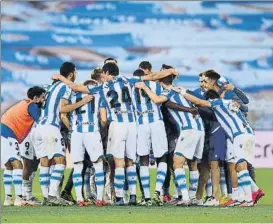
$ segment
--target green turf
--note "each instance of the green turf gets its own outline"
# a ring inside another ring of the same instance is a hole
[[[273,223],[273,191],[272,187],[273,173],[272,169],[257,169],[257,182],[264,190],[267,196],[260,200],[258,205],[252,208],[210,208],[196,207],[184,208],[171,206],[155,207],[110,207],[97,208],[94,206],[90,206],[82,208],[78,208],[77,206],[61,207],[48,207],[44,206],[38,207],[4,207],[2,210],[2,222],[25,223],[41,222],[45,223],[56,222],[69,223],[84,222],[88,223],[93,222],[124,222],[139,223],[150,222],[154,223],[179,222],[190,222],[194,223],[199,222],[212,222],[217,223],[222,222],[262,222]],[[38,180],[37,176],[35,180],[34,193],[35,196],[41,197]],[[155,180],[155,173],[153,169],[151,172],[152,178],[150,179]],[[1,183],[1,197],[3,200],[3,187]],[[155,183],[152,181],[152,189]]]

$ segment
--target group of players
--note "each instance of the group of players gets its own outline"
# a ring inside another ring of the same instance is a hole
[[[74,83],[77,74],[75,64],[66,61],[60,68],[60,75],[53,75],[53,83],[45,88],[36,86],[29,89],[26,98],[8,109],[1,118],[1,161],[5,166],[3,178],[5,193],[5,206],[13,205],[17,206],[42,204],[47,205],[71,205],[75,203],[81,207],[93,203],[100,207],[109,204],[120,206],[127,204],[149,206],[155,204],[160,206],[165,203],[182,206],[198,205],[211,206],[239,206],[244,207],[253,206],[265,193],[255,184],[255,171],[251,164],[255,145],[254,133],[247,120],[248,102],[246,95],[214,70],[209,70],[199,74],[200,87],[194,91],[175,86],[173,82],[178,75],[177,70],[168,65],[162,65],[160,72],[153,72],[151,63],[147,61],[141,62],[138,69],[134,72],[132,77],[120,77],[117,60],[109,58],[104,61],[103,67],[95,69],[88,80],[81,85]],[[32,183],[39,164],[40,166],[39,179],[43,198],[42,202],[32,195]],[[63,191],[61,192],[66,164],[66,148],[70,153],[73,167]],[[155,163],[157,167],[155,190],[151,197],[149,163]],[[138,178],[141,191],[141,200],[137,202],[136,191]],[[172,175],[174,183],[174,196],[170,196],[170,183]],[[189,168],[189,189],[184,167],[186,163]],[[71,191],[74,185],[76,201],[72,197]],[[12,196],[12,182],[15,190],[15,201]],[[206,198],[203,202],[203,194],[206,188]]]

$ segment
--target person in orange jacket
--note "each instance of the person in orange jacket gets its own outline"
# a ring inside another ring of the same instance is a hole
[[[12,106],[2,115],[1,120],[1,163],[5,165],[4,173],[3,177],[4,187],[6,196],[5,199],[4,206],[14,205],[17,206],[22,206],[26,204],[22,198],[22,172],[23,166],[21,161],[21,157],[19,148],[19,144],[23,142],[25,138],[29,133],[35,121],[38,121],[40,114],[40,107],[44,101],[45,95],[45,91],[42,87],[34,86],[28,90],[27,94],[27,98],[19,102]],[[15,201],[13,201],[12,196],[12,182],[13,182],[16,196]]]

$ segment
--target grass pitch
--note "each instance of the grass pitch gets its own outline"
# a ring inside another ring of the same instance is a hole
[[[45,206],[33,207],[2,207],[1,223],[6,223],[89,223],[107,223],[111,222],[126,223],[166,223],[170,222],[175,223],[199,223],[203,222],[208,223],[246,222],[259,223],[264,222],[269,223],[273,223],[273,173],[272,169],[256,169],[257,181],[260,187],[264,189],[266,196],[260,200],[258,205],[252,208],[213,208],[193,207],[185,208],[166,205],[162,207],[158,207],[154,206],[150,207],[131,207],[127,206],[123,207],[117,207],[111,206],[99,208],[92,206],[81,208],[76,206],[62,207],[49,207]],[[37,175],[35,179],[34,192],[34,196],[41,198],[40,188]],[[155,181],[155,170],[151,170],[151,183],[152,189],[154,189]],[[1,184],[1,194],[2,204],[4,195],[3,188],[3,184]],[[67,169],[66,178],[69,171]]]

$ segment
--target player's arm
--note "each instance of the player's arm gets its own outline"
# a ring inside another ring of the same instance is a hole
[[[249,100],[245,93],[241,90],[235,87],[233,84],[229,83],[229,84],[224,85],[224,89],[227,90],[233,91],[239,98],[242,102],[244,104],[248,104],[249,102]]]
[[[107,123],[107,113],[106,108],[100,108],[99,112],[100,114],[100,123],[102,128],[104,129]]]
[[[69,120],[67,116],[67,113],[61,113],[60,116],[61,120],[67,129],[70,129],[70,124]]]
[[[195,108],[186,107],[175,103],[169,100],[168,101],[164,103],[167,109],[168,108],[174,110],[185,112],[188,112],[194,115],[197,115],[198,114],[198,110]]]
[[[61,100],[60,109],[60,113],[66,113],[71,112],[80,107],[86,104],[92,100],[93,98],[93,96],[92,95],[88,95],[84,97],[82,97],[84,98],[80,101],[73,104],[69,104],[69,101],[65,99],[63,99]]]
[[[211,103],[208,101],[200,99],[188,93],[187,94],[187,89],[186,89],[182,87],[176,88],[174,86],[173,90],[181,94],[182,95],[188,100],[197,106],[202,107],[211,107]]]
[[[33,121],[38,121],[40,117],[41,114],[41,110],[40,109],[36,103],[30,103],[28,106],[28,112],[30,116],[35,120]]]
[[[167,101],[169,99],[166,96],[162,95],[158,95],[152,91],[149,87],[146,86],[144,82],[139,82],[135,84],[135,87],[141,89],[143,89],[147,94],[152,101],[157,104],[163,103]]]
[[[152,73],[148,75],[142,76],[141,79],[143,81],[147,80],[148,81],[153,81],[161,79],[166,77],[170,75],[176,75],[177,77],[178,73],[178,70],[176,69],[167,69],[157,72]]]
[[[86,93],[90,93],[89,88],[88,90],[87,86],[79,85],[65,78],[64,76],[60,75],[53,75],[52,78],[54,80],[59,80],[61,81],[70,87],[73,91],[78,92]]]

